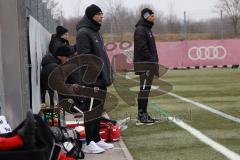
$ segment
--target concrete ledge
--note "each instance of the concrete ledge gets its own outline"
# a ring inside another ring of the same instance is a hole
[[[122,147],[122,151],[123,151],[126,158],[126,160],[134,160],[131,154],[125,144],[121,138],[119,142],[121,149]]]

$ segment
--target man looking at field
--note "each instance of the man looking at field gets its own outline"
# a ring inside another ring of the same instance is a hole
[[[154,73],[158,72],[158,56],[155,41],[155,39],[152,33],[151,28],[153,27],[155,19],[154,13],[151,9],[146,8],[141,11],[141,17],[137,24],[136,23],[136,28],[134,34],[134,64],[135,74],[139,75],[140,81],[140,91],[138,95],[138,120],[137,125],[146,124],[153,124],[156,120],[150,117],[147,111],[148,99],[149,94],[151,89],[152,82],[154,77]],[[135,66],[139,66],[140,63],[141,69],[140,71],[138,67]],[[155,66],[150,68],[153,68],[149,70],[149,66]]]
[[[99,31],[101,27],[101,25],[103,18],[103,14],[100,8],[93,4],[88,6],[85,12],[85,16],[81,20],[77,26],[77,40],[76,38],[77,43],[76,45],[78,54],[83,55],[89,55],[94,56],[99,59],[103,62],[103,66],[100,73],[97,78],[96,82],[89,84],[81,84],[91,88],[95,90],[101,90],[107,92],[107,87],[112,84],[112,72],[109,60],[105,49],[103,40],[101,35]],[[100,153],[105,151],[105,150],[113,148],[113,144],[106,143],[100,139],[99,130],[100,132],[100,117],[95,117],[97,118],[90,121],[84,121],[85,130],[86,134],[86,139],[87,145],[84,150],[87,153]],[[93,109],[97,107],[101,103],[94,99],[87,98],[85,106]],[[106,96],[105,94],[103,101],[104,102],[100,105],[104,105]]]

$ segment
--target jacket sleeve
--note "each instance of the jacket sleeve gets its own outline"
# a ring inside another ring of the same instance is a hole
[[[82,32],[83,33],[78,33],[77,38],[76,49],[79,54],[87,54],[91,53],[91,43],[90,39],[86,33]]]
[[[136,46],[139,57],[140,57],[145,60],[147,60],[151,59],[151,53],[149,49],[148,43],[148,39],[147,34],[145,30],[141,28],[137,28],[139,29],[136,29],[134,38],[134,42]]]

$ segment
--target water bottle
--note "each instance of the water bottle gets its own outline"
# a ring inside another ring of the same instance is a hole
[[[58,119],[60,122],[60,126],[64,126],[65,124],[65,115],[63,110],[58,108],[57,110],[59,111],[58,115],[59,113],[59,119]],[[58,92],[55,90],[54,91],[53,99],[54,107],[61,107],[57,105],[60,103],[59,102]]]
[[[50,108],[50,96],[48,90],[46,90],[45,97],[45,106],[46,108]]]
[[[58,94],[56,90],[54,90],[54,94],[53,99],[54,107],[56,107],[59,103],[59,99]]]

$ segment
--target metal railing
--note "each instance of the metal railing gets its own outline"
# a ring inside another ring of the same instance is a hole
[[[59,25],[59,21],[54,19],[52,14],[51,9],[48,8],[47,3],[48,2],[44,2],[41,0],[25,0],[26,14],[27,18],[30,15],[36,19],[40,23],[51,33],[53,33],[54,32],[57,25]]]

